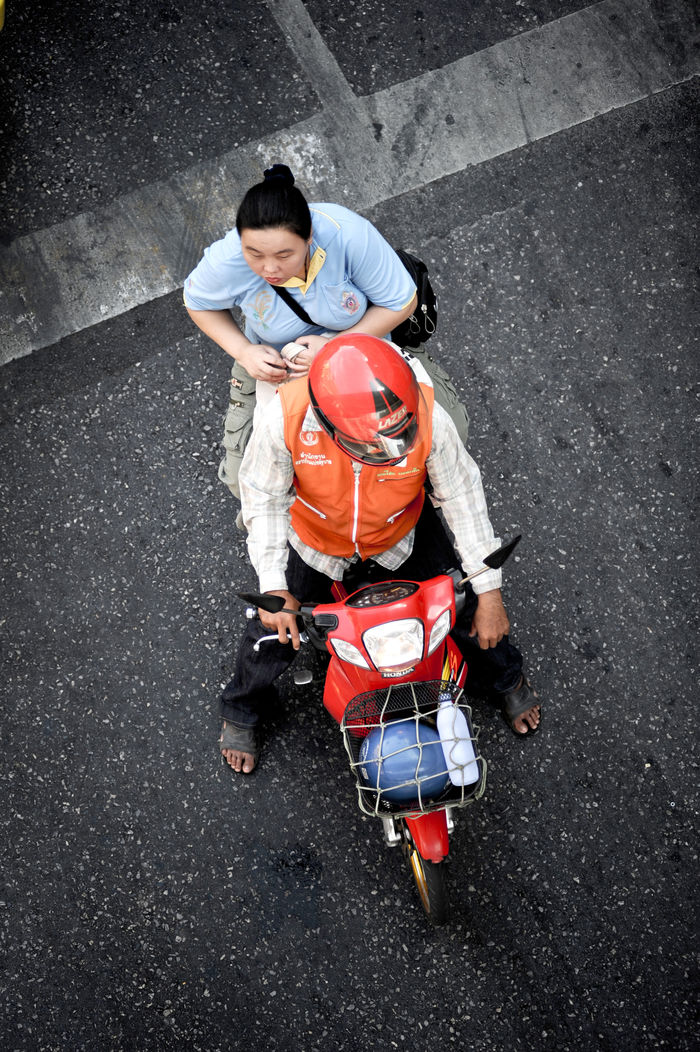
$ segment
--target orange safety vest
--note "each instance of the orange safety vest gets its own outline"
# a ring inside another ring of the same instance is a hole
[[[291,519],[294,530],[304,543],[328,555],[351,558],[356,552],[364,559],[386,552],[415,526],[422,510],[425,495],[424,486],[427,475],[425,463],[432,446],[433,387],[420,384],[424,399],[419,408],[419,440],[403,462],[390,466],[361,465],[342,452],[324,430],[304,431],[303,426],[309,403],[307,382],[301,379],[283,385],[278,389],[283,408],[285,442],[293,457],[296,498],[291,508]]]

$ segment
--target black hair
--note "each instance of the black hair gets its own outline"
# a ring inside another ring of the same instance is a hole
[[[275,164],[270,168],[265,170],[263,180],[249,189],[239,207],[236,218],[236,228],[239,234],[245,229],[285,228],[307,241],[311,233],[311,217],[308,205],[304,196],[294,184],[294,177],[288,166],[283,164]]]

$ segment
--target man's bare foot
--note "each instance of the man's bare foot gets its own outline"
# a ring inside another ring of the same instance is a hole
[[[256,765],[258,753],[254,729],[239,727],[224,720],[219,741],[221,755],[235,772],[247,774],[252,772]]]
[[[530,731],[536,730],[539,724],[541,716],[541,710],[539,704],[531,708],[521,715],[513,720],[512,725],[515,732],[522,735],[526,734]]]

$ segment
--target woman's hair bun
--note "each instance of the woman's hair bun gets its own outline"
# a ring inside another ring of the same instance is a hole
[[[311,234],[311,217],[308,204],[302,192],[295,184],[294,176],[286,164],[274,164],[264,172],[264,178],[247,191],[238,209],[236,217],[236,228],[239,235],[245,230],[286,229],[308,242]]]
[[[285,164],[277,163],[264,171],[264,180],[280,180],[289,186],[293,186],[295,182],[294,177],[289,167]]]

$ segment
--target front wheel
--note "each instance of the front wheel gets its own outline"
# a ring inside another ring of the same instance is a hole
[[[439,925],[443,924],[449,919],[449,904],[444,863],[436,863],[423,858],[421,854],[409,840],[405,845],[405,850],[423,907],[432,924]]]

